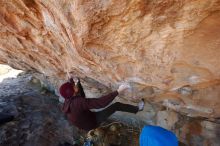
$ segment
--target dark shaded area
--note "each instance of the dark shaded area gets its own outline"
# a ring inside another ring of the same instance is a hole
[[[14,116],[9,114],[0,113],[0,126],[8,122],[13,120],[14,118]]]
[[[32,81],[33,77],[29,74],[21,74],[18,78],[8,79],[3,80],[0,84],[0,113],[1,111],[0,119],[2,124],[0,130],[0,145],[3,146],[56,146],[60,143],[68,142],[69,143],[73,143],[74,139],[74,127],[68,122],[60,109],[60,104],[57,96],[48,92],[43,92],[39,81],[34,83]]]

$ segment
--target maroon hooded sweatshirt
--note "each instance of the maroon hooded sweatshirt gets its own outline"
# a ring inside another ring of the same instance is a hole
[[[88,131],[90,130],[98,127],[98,122],[97,124],[95,113],[90,111],[90,109],[97,109],[106,107],[107,105],[111,103],[118,94],[118,92],[116,91],[105,96],[98,98],[88,98],[77,96],[75,96],[67,99],[66,98],[63,106],[63,110],[67,116],[70,121],[76,126],[81,129]]]

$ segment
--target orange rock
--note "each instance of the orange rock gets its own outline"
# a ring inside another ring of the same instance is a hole
[[[219,86],[215,85],[206,87],[201,89],[197,89],[197,84],[219,80],[220,74],[220,67],[219,60],[220,52],[219,48],[220,44],[220,0],[188,1],[175,1],[161,0],[145,2],[142,0],[131,1],[123,0],[112,1],[114,0],[104,1],[99,0],[89,1],[78,0],[70,1],[63,0],[55,1],[49,0],[45,1],[23,0],[18,1],[14,0],[2,0],[0,3],[0,62],[24,70],[35,70],[49,76],[53,76],[60,79],[66,79],[68,74],[75,74],[92,78],[102,83],[107,86],[115,87],[120,83],[124,81],[135,85],[141,83],[139,87],[134,87],[133,94],[143,96],[147,99],[151,98],[156,101],[163,94],[173,92],[179,96],[175,101],[184,101],[176,110],[189,112],[188,114],[193,116],[216,117],[220,116],[220,108],[219,99],[220,93]],[[191,94],[187,96],[180,93],[178,89],[186,86],[193,87]],[[198,110],[198,107],[204,107],[205,110]],[[158,90],[156,92],[148,87],[150,87]],[[188,106],[191,110],[186,110]],[[162,97],[166,100],[166,96]]]

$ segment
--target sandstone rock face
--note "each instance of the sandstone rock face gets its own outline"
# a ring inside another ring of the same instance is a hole
[[[220,52],[219,48],[220,44],[220,0],[159,0],[155,1],[137,0],[91,0],[93,1],[79,0],[70,1],[66,0],[0,0],[0,63],[8,64],[13,67],[25,70],[34,70],[42,73],[47,76],[52,76],[61,79],[66,79],[71,75],[77,75],[81,77],[88,77],[94,79],[114,90],[121,82],[128,82],[133,86],[131,96],[141,96],[151,101],[160,103],[179,112],[185,113],[189,116],[199,116],[211,118],[215,118],[220,117],[220,69],[219,60]]]

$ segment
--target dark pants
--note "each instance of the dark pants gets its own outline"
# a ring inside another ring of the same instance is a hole
[[[119,103],[121,102],[116,102],[105,109],[99,112],[95,112],[96,116],[96,121],[97,119],[98,124],[100,124],[108,119],[108,117],[109,117],[117,111],[127,112],[132,113],[137,113],[138,111],[138,107],[136,106],[131,105],[127,104]]]

